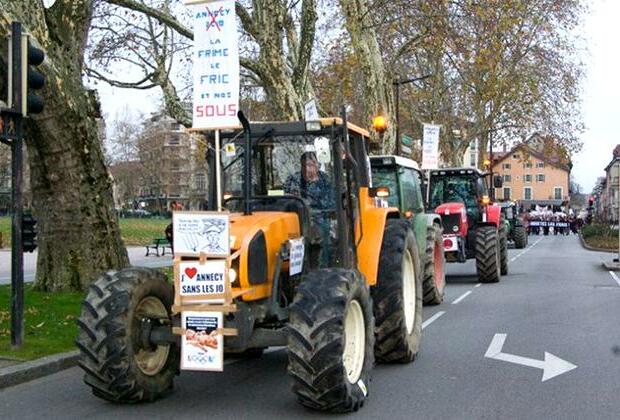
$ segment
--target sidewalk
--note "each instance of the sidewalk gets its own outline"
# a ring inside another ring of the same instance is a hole
[[[153,255],[145,256],[146,251],[144,246],[138,246],[134,247],[128,247],[127,250],[131,265],[136,266],[140,266],[154,268],[169,266],[173,263],[171,254],[167,254],[159,257]],[[11,249],[0,249],[0,285],[11,284]],[[24,282],[33,282],[36,271],[37,251],[30,253],[24,253]]]

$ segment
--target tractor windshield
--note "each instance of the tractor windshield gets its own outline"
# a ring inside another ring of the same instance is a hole
[[[303,230],[308,237],[312,254],[313,245],[320,246],[320,253],[317,257],[319,266],[324,267],[328,266],[333,255],[330,244],[336,237],[335,179],[330,141],[325,137],[306,135],[267,137],[253,142],[252,159],[252,186],[251,191],[252,209],[257,210],[294,211],[299,214]],[[228,145],[229,155],[223,158],[223,190],[227,196],[226,207],[232,211],[239,211],[243,196],[244,162],[242,146],[235,147],[235,154]]]
[[[386,198],[390,207],[395,207],[400,208],[399,197],[399,186],[397,174],[397,168],[394,166],[384,166],[382,167],[373,167],[372,172],[373,186],[388,187],[390,191],[390,195]]]
[[[468,213],[478,209],[480,196],[484,195],[483,186],[484,183],[480,183],[478,178],[468,175],[447,175],[445,176],[432,176],[430,183],[430,191],[429,200],[430,208],[434,209],[443,203],[452,202],[460,202],[464,203],[467,209]]]

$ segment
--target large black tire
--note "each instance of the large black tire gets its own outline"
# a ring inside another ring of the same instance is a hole
[[[504,224],[499,231],[500,243],[500,275],[508,275],[508,232],[507,228]]]
[[[526,247],[527,243],[527,233],[525,228],[521,226],[516,226],[514,229],[514,233],[513,235],[516,249],[522,249]]]
[[[82,304],[81,315],[77,321],[79,329],[76,344],[80,350],[79,366],[85,371],[84,382],[92,388],[93,394],[108,401],[127,403],[143,401],[152,401],[166,394],[172,387],[174,377],[179,367],[179,348],[176,344],[165,345],[149,348],[142,345],[139,338],[143,319],[149,319],[154,324],[168,324],[172,321],[170,311],[173,301],[173,289],[162,273],[144,268],[130,268],[115,272],[110,272],[103,275],[89,287],[88,293]]]
[[[427,230],[426,243],[426,251],[424,267],[423,296],[423,303],[426,305],[435,305],[439,304],[443,301],[445,288],[445,257],[443,244],[442,229],[438,225],[434,225]]]
[[[422,309],[422,286],[423,276],[417,244],[412,230],[408,221],[399,219],[387,220],[386,228],[384,232],[379,264],[377,284],[371,290],[374,305],[375,325],[375,357],[379,362],[388,363],[408,363],[414,360],[419,350],[421,339]],[[413,289],[415,296],[410,296],[410,307],[406,309],[405,291],[407,270]],[[408,269],[407,264],[414,266]]]
[[[483,226],[476,229],[476,242],[475,246],[476,262],[476,266],[477,272],[480,282],[485,283],[490,283],[499,282],[500,278],[500,244],[497,229],[493,226]]]
[[[367,388],[374,362],[373,352],[374,342],[374,321],[372,311],[372,303],[368,289],[361,274],[355,270],[335,269],[320,269],[307,274],[298,288],[294,301],[290,308],[288,351],[288,371],[293,380],[292,388],[300,403],[307,407],[323,411],[338,412],[349,412],[358,410],[363,404],[368,394]],[[346,318],[352,313],[363,314],[363,360],[359,359],[359,375],[347,371],[344,358],[347,342],[345,331]]]

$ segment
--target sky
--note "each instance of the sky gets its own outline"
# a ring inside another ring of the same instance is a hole
[[[584,193],[590,193],[598,176],[604,176],[604,168],[612,158],[612,151],[616,144],[620,144],[619,127],[615,125],[620,123],[620,50],[618,46],[620,39],[620,0],[592,0],[589,14],[585,18],[582,35],[585,40],[587,49],[582,58],[586,66],[586,74],[582,89],[582,110],[586,129],[582,136],[583,150],[572,158],[574,165],[572,174]],[[135,115],[137,111],[146,115],[155,110],[160,100],[159,90],[143,91],[113,88],[100,83],[97,87],[100,94],[103,111],[109,117],[108,121],[112,121],[117,113],[122,113],[127,108]],[[112,134],[109,129],[112,124],[108,123],[108,135]]]

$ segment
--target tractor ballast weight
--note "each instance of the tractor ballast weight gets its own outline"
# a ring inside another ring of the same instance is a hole
[[[374,360],[400,363],[414,361],[421,339],[422,274],[416,239],[410,226],[395,208],[381,206],[370,184],[368,161],[369,132],[348,122],[344,111],[342,117],[305,122],[249,123],[242,114],[238,115],[244,130],[221,131],[222,146],[226,153],[221,159],[222,191],[215,191],[216,148],[214,139],[208,139],[207,159],[210,170],[209,196],[210,214],[227,215],[230,250],[225,278],[229,283],[232,301],[224,306],[223,327],[209,333],[225,335],[222,339],[224,353],[258,354],[268,346],[286,346],[289,354],[288,368],[298,400],[307,407],[327,411],[345,412],[359,409],[367,396]],[[76,344],[81,351],[80,366],[85,370],[85,380],[96,396],[115,402],[135,402],[163,397],[171,388],[185,341],[180,339],[183,310],[172,304],[183,299],[182,287],[172,287],[161,273],[148,269],[133,268],[105,274],[88,291],[78,323],[80,330]],[[215,209],[219,193],[223,200],[224,209]],[[181,282],[176,259],[175,264],[175,283]],[[301,252],[296,251],[293,265],[293,246],[302,243]],[[175,256],[180,239],[175,235]]]

